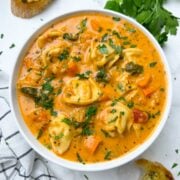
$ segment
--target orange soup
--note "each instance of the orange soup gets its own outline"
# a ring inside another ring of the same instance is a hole
[[[39,36],[32,45],[23,60],[17,83],[17,93],[20,109],[25,122],[37,140],[52,152],[65,159],[82,163],[93,163],[111,160],[119,157],[123,155],[142,144],[151,134],[159,123],[166,101],[166,94],[167,84],[166,73],[160,57],[156,49],[147,37],[136,27],[125,20],[118,17],[114,17],[98,14],[80,14],[63,20],[52,26]]]

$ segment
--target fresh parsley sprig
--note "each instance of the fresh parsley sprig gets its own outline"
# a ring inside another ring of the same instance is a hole
[[[168,36],[171,35],[176,35],[177,31],[177,27],[179,26],[179,18],[173,15],[171,12],[164,8],[164,4],[165,0],[108,0],[105,6],[105,8],[119,12],[134,18],[135,19],[151,32],[160,44],[161,45],[162,45],[168,40]]]

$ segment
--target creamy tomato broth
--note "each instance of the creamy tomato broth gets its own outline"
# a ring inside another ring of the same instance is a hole
[[[136,27],[123,19],[99,14],[81,14],[63,20],[52,26],[39,36],[27,53],[23,60],[17,83],[17,93],[19,104],[24,120],[31,131],[40,143],[59,156],[66,159],[83,163],[92,163],[110,160],[121,156],[135,148],[144,142],[153,131],[159,122],[166,102],[166,92],[167,86],[166,73],[160,57],[156,49],[145,35]]]

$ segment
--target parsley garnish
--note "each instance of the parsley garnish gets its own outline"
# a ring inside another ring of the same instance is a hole
[[[64,33],[63,35],[63,39],[71,41],[75,41],[78,40],[79,36],[78,32],[77,34],[68,33]]]
[[[157,62],[152,62],[149,64],[149,68],[150,67],[152,68],[156,66]]]
[[[101,54],[108,54],[108,50],[106,45],[104,44],[102,44],[98,46],[98,48]]]
[[[88,176],[84,174],[85,179],[88,180],[89,180]]]
[[[77,74],[75,75],[79,77],[79,79],[88,79],[90,74],[93,72],[90,71],[86,71],[85,73]]]
[[[85,163],[81,157],[79,153],[76,153],[77,158],[80,163],[85,164]]]
[[[112,39],[109,39],[109,45],[114,49],[116,54],[121,54],[122,52],[122,47],[118,45],[115,45]]]
[[[4,36],[4,34],[1,34],[0,37],[2,40]]]
[[[95,106],[89,106],[86,111],[85,116],[85,121],[81,124],[82,128],[82,135],[87,135],[88,136],[92,134],[93,133],[91,129],[90,130],[90,125],[92,117],[95,115],[96,115],[97,109],[97,107]]]
[[[13,44],[11,44],[10,48],[9,46],[10,49],[15,47],[15,46],[14,42]]]
[[[120,18],[118,17],[113,17],[111,18],[115,21],[120,21]]]
[[[168,36],[169,34],[174,35],[176,35],[177,31],[177,27],[179,26],[178,18],[176,17],[169,11],[163,7],[164,0],[153,0],[149,1],[139,0],[108,0],[105,6],[106,9],[108,9],[116,11],[127,15],[134,18],[135,19],[151,32],[161,45],[162,45],[168,40]]]
[[[86,30],[87,26],[86,28],[87,22],[87,18],[86,18],[82,20],[77,28],[79,29],[79,33],[82,33]]]
[[[58,59],[61,61],[68,59],[69,55],[69,51],[66,49],[64,49],[62,53],[58,56]]]
[[[135,75],[140,74],[143,72],[143,66],[142,66],[138,64],[133,63],[135,62],[130,62],[126,64],[125,67],[125,71],[131,74],[131,75]]]
[[[107,151],[104,157],[105,160],[110,160],[111,152],[112,151]]]
[[[108,81],[108,77],[106,71],[104,69],[100,69],[97,73],[96,76],[96,81],[101,82],[107,83]]]
[[[75,61],[77,62],[81,60],[81,57],[79,56],[72,56],[71,58]]]
[[[178,164],[177,163],[173,163],[172,168],[171,166],[172,169],[178,166]]]
[[[131,101],[127,103],[127,105],[130,109],[134,107],[134,103],[135,102]]]
[[[42,136],[43,132],[43,129],[41,127],[38,132],[37,139],[38,139]]]

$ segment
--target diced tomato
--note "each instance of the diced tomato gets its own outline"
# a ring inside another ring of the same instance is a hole
[[[96,136],[90,135],[92,136],[88,136],[84,141],[84,146],[88,149],[91,154],[93,154],[95,152],[101,141],[101,139],[97,136]]]
[[[147,122],[149,118],[147,113],[138,109],[133,109],[133,115],[135,124],[136,123],[146,123]]]

